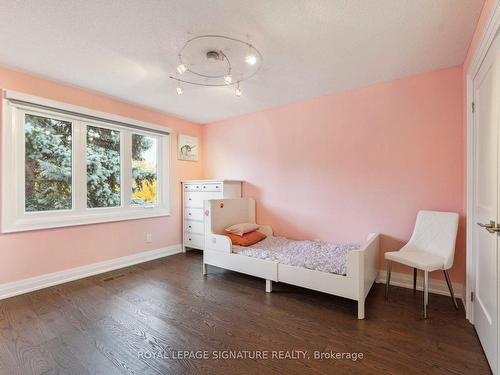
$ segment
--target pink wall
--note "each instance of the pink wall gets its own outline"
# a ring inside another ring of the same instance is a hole
[[[180,190],[180,180],[202,178],[202,163],[178,161],[175,152],[178,132],[201,137],[201,129],[199,125],[157,112],[121,102],[108,97],[34,77],[7,69],[0,68],[0,87],[103,111],[169,127],[173,130],[172,141],[172,215],[168,217],[129,221],[9,234],[0,234],[0,284],[114,258],[181,243]],[[144,243],[146,232],[152,233],[153,242],[149,244]]]
[[[258,222],[273,225],[277,234],[297,238],[348,241],[362,241],[370,231],[383,233],[382,251],[395,250],[409,238],[419,209],[445,210],[460,212],[461,220],[452,279],[462,283],[465,277],[464,243],[465,147],[464,143],[462,101],[462,67],[456,67],[410,78],[377,85],[338,95],[319,98],[211,124],[203,128],[204,148],[204,174],[206,178],[245,179],[244,195],[257,198],[258,204]]]

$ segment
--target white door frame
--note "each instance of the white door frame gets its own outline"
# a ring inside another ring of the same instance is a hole
[[[474,225],[473,207],[474,197],[474,158],[474,129],[472,108],[473,96],[473,81],[496,35],[500,28],[500,0],[497,0],[478,46],[472,57],[469,67],[466,74],[466,100],[467,138],[467,198],[466,259],[466,294],[464,299],[466,306],[466,317],[472,324],[474,321],[473,310],[471,300],[471,292],[475,290],[474,250],[472,240],[472,233]]]

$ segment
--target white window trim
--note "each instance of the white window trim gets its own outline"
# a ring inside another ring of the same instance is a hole
[[[2,91],[2,97],[1,164],[1,194],[2,199],[1,212],[1,232],[5,233],[81,225],[166,216],[170,215],[171,130],[165,127],[119,116],[11,91]],[[73,202],[71,210],[49,211],[24,213],[24,116],[17,116],[25,111],[73,122]],[[82,156],[86,148],[86,128],[84,124],[111,129],[121,130],[121,151],[122,171],[121,175],[122,203],[121,207],[103,208],[87,208],[86,165]],[[135,207],[129,205],[131,194],[128,190],[127,179],[131,180],[131,146],[131,134],[151,135],[158,139],[158,203],[152,207]],[[77,114],[93,117],[93,119],[79,118]],[[70,114],[58,113],[56,109]],[[123,137],[126,131],[130,137]],[[42,107],[55,109],[53,111]]]

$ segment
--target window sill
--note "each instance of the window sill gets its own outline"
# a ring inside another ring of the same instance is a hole
[[[167,209],[153,208],[155,209],[145,208],[122,213],[110,212],[103,213],[99,212],[94,213],[67,215],[55,217],[27,217],[19,219],[7,224],[3,221],[1,233],[10,233],[37,230],[85,225],[104,223],[123,221],[142,219],[171,216],[171,212]]]

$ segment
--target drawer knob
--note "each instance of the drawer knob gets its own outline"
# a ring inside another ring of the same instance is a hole
[[[189,242],[190,241],[193,239],[189,238]]]
[[[191,216],[191,213],[188,213],[189,216]]]
[[[189,198],[189,201],[193,200],[191,199],[193,198]]]
[[[189,225],[189,228],[191,228],[191,225]]]

